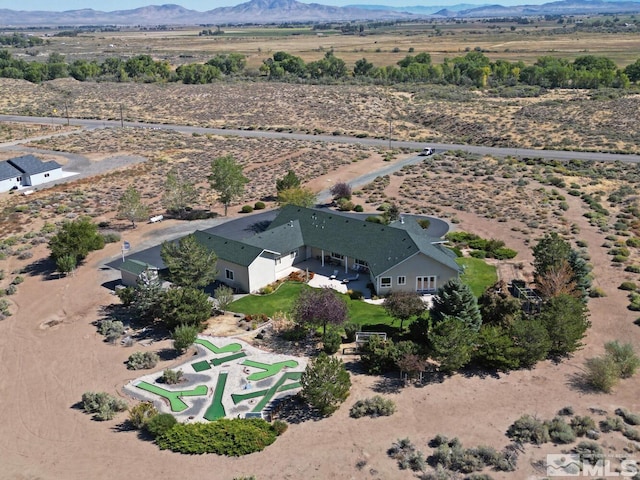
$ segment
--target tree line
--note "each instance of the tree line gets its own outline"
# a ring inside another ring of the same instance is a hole
[[[13,57],[8,50],[0,50],[0,77],[22,79],[35,83],[61,78],[72,77],[79,81],[148,82],[179,82],[187,84],[205,84],[231,77],[261,77],[265,80],[278,81],[339,82],[357,81],[378,84],[421,83],[466,86],[480,88],[503,86],[527,85],[548,88],[626,88],[640,80],[640,59],[621,69],[608,56],[582,55],[572,61],[550,56],[539,57],[533,65],[503,60],[492,61],[477,48],[461,56],[446,59],[440,64],[434,64],[429,53],[408,54],[394,65],[376,66],[365,58],[357,60],[352,68],[348,68],[346,62],[328,50],[320,60],[305,62],[302,58],[283,51],[276,52],[270,57],[265,59],[257,72],[248,70],[245,56],[238,53],[218,54],[205,63],[194,63],[181,65],[174,69],[167,60],[155,60],[149,55],[144,54],[125,59],[110,57],[101,62],[94,60],[75,60],[71,63],[65,62],[63,55],[52,53],[45,62],[29,61]]]

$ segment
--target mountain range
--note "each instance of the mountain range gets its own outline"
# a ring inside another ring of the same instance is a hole
[[[562,0],[538,5],[520,5],[516,6],[459,4],[450,6],[432,6],[392,7],[381,5],[350,5],[343,7],[328,6],[316,3],[307,4],[292,0],[251,0],[232,7],[222,7],[203,12],[187,9],[175,4],[153,5],[129,10],[99,11],[92,9],[69,10],[61,12],[41,11],[19,11],[0,8],[0,26],[28,26],[133,25],[210,25],[233,24],[270,24],[312,22],[380,21],[428,18],[470,18],[511,17],[531,15],[572,15],[614,13],[640,13],[640,1]]]

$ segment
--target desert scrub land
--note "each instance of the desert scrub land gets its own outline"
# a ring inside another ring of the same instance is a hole
[[[118,120],[122,106],[124,120],[133,121],[234,129],[247,129],[388,138],[390,120],[393,140],[450,142],[494,146],[636,153],[640,151],[640,132],[634,127],[640,120],[640,94],[614,90],[591,91],[569,90],[546,91],[538,88],[516,87],[480,91],[458,87],[443,87],[435,85],[401,86],[397,88],[359,85],[303,85],[267,82],[223,82],[206,85],[78,82],[72,79],[58,79],[38,85],[21,80],[0,79],[0,88],[8,93],[0,99],[0,113],[41,116],[63,116],[66,107],[71,117]]]

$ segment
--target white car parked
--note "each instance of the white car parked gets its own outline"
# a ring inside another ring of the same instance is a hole
[[[428,156],[433,154],[434,153],[433,149],[429,147],[425,147],[421,152],[419,155],[424,156]]]

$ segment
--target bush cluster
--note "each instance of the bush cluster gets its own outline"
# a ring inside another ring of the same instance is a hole
[[[158,411],[154,405],[150,402],[141,402],[134,406],[129,409],[129,421],[136,429],[140,429],[144,428],[149,420],[158,415]]]
[[[122,322],[118,320],[105,319],[100,322],[98,329],[99,333],[105,337],[105,341],[110,343],[114,343],[123,335],[125,330],[124,326]]]
[[[397,460],[399,468],[404,470],[409,469],[413,471],[423,471],[426,466],[426,461],[422,452],[416,449],[412,442],[407,438],[403,439],[400,439],[394,443],[387,453],[393,459]]]
[[[157,353],[148,351],[144,352],[138,351],[130,355],[127,361],[127,368],[131,370],[150,369],[155,367],[159,361],[159,357]]]
[[[395,403],[390,399],[386,399],[378,395],[362,400],[357,401],[350,409],[350,416],[354,418],[360,418],[364,416],[376,417],[381,416],[390,416],[396,411]]]
[[[457,248],[469,248],[473,251],[469,255],[478,258],[512,259],[517,255],[517,251],[505,247],[504,241],[493,239],[484,239],[475,234],[462,231],[455,231],[447,234],[446,239],[453,243],[453,246]]]
[[[621,344],[617,341],[605,343],[605,355],[598,357],[589,358],[585,363],[585,369],[584,378],[585,382],[594,388],[605,393],[609,393],[621,378],[628,378],[634,375],[636,371],[640,366],[640,359],[635,353],[632,344]]]
[[[240,456],[260,451],[274,442],[277,436],[277,429],[263,419],[220,419],[209,423],[193,423],[185,424],[177,423],[167,430],[156,437],[156,441],[160,449],[168,449],[178,453],[195,454],[213,453],[230,456]]]
[[[183,377],[183,370],[177,370],[165,369],[160,379],[161,382],[167,384],[171,385],[176,384],[182,381]]]
[[[439,468],[464,473],[470,473],[483,470],[487,467],[491,467],[495,470],[500,471],[512,471],[516,469],[518,456],[517,449],[510,447],[505,448],[502,452],[498,452],[495,448],[488,446],[479,446],[475,448],[464,448],[460,441],[456,438],[449,440],[444,435],[439,435],[428,444],[436,449],[428,459],[430,465],[437,469]]]
[[[105,392],[85,392],[82,396],[82,403],[84,411],[87,413],[93,414],[93,418],[100,421],[110,420],[114,418],[117,413],[127,409],[127,405],[125,401],[112,396]]]

